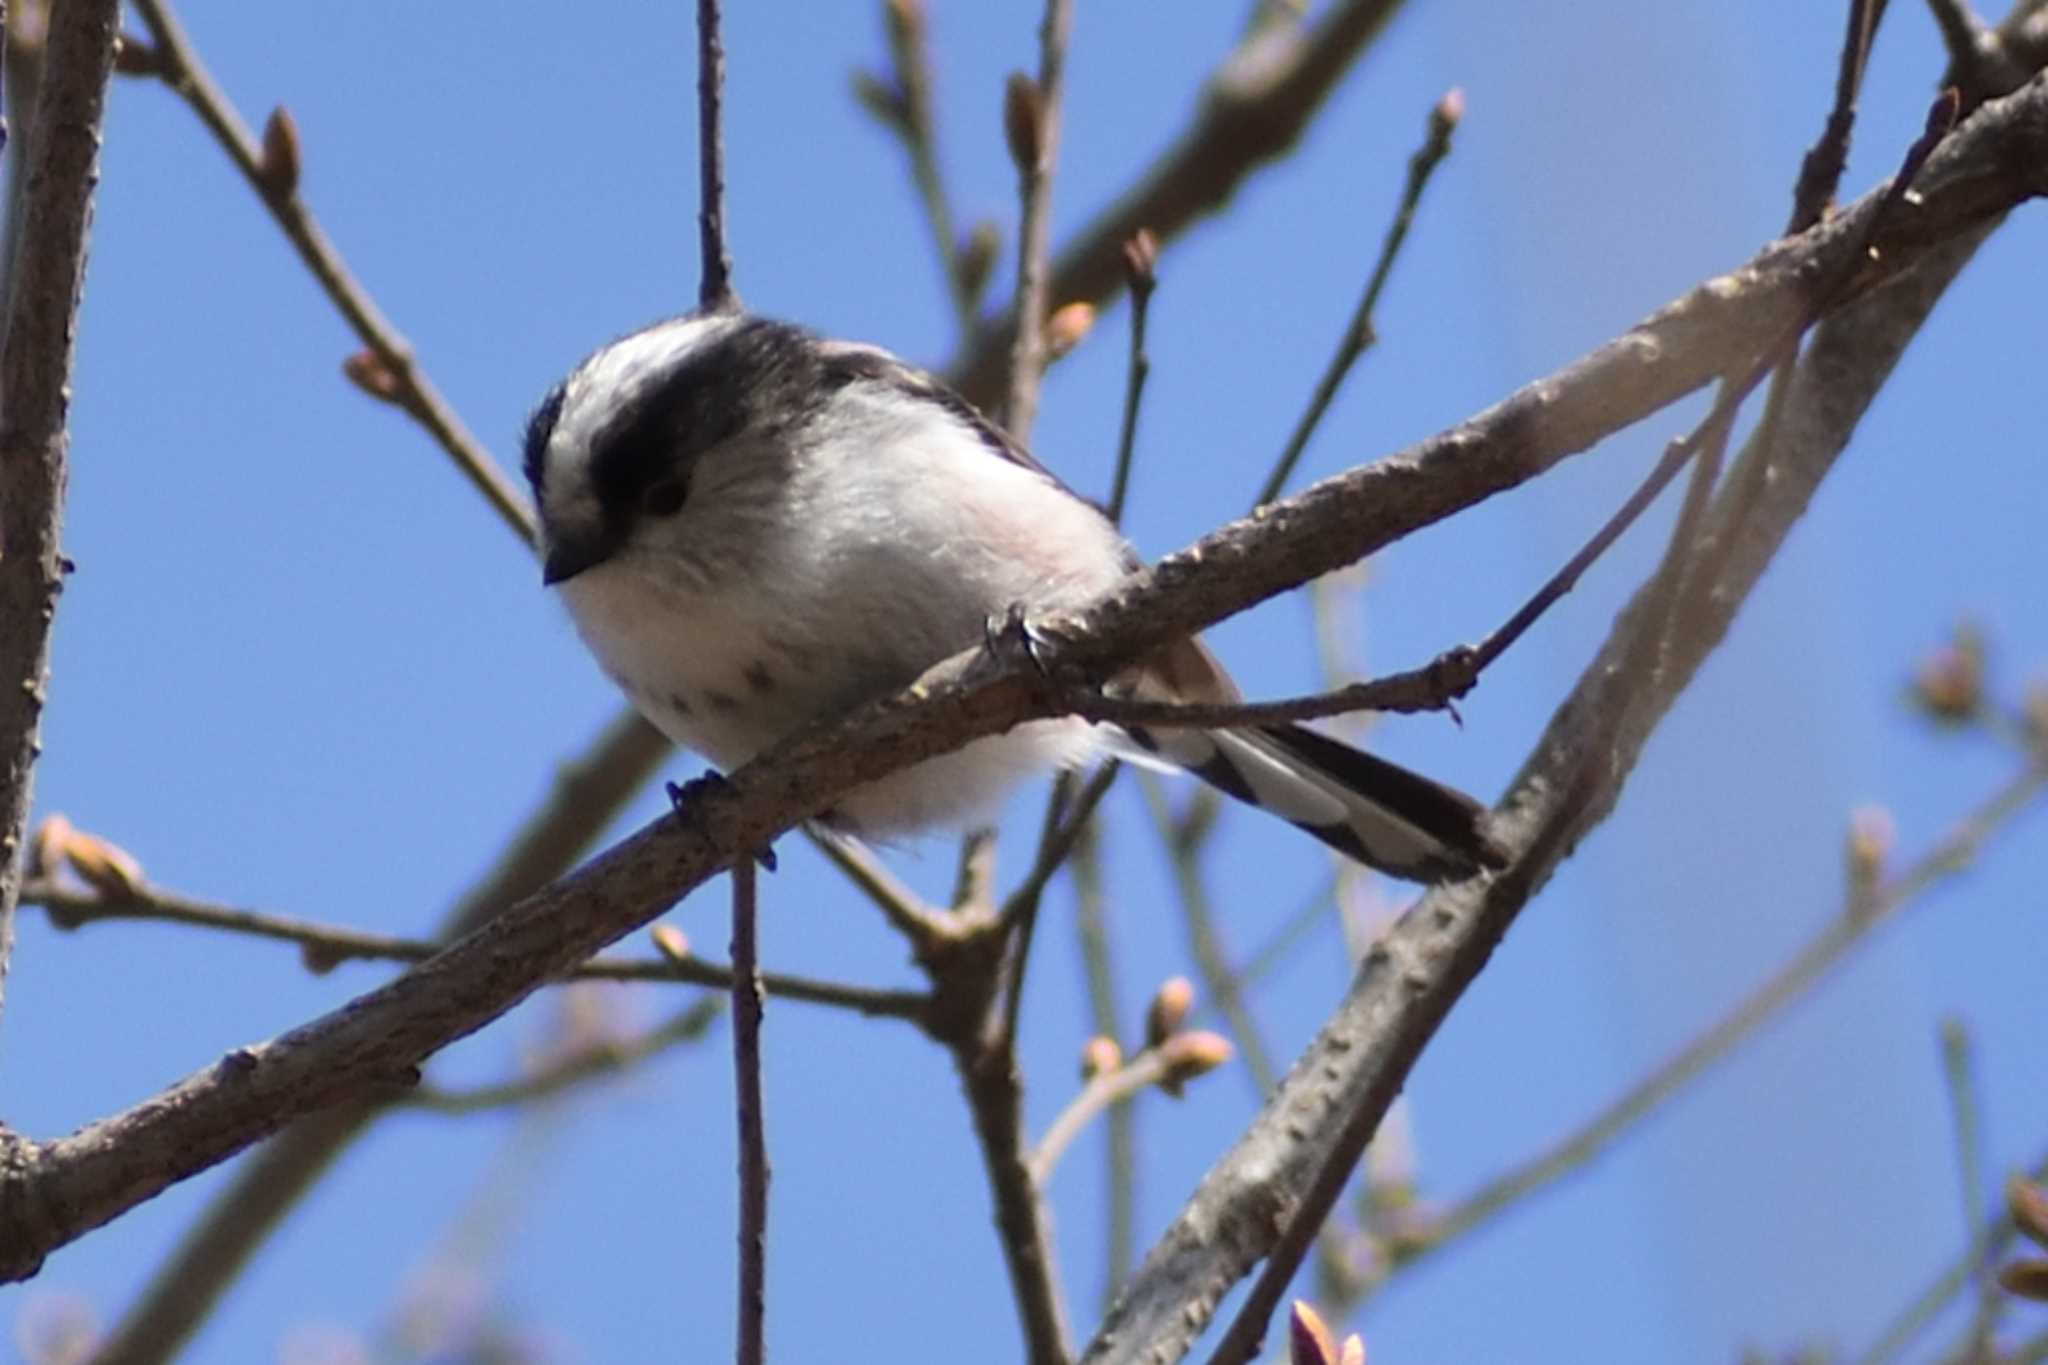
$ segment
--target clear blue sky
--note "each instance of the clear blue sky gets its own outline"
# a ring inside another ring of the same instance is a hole
[[[164,89],[124,81],[113,100],[80,345],[67,550],[80,566],[63,600],[38,804],[122,842],[166,887],[387,932],[423,932],[618,705],[518,547],[415,428],[340,379],[354,342],[196,121]],[[1902,854],[1924,847],[2016,765],[1985,737],[1934,734],[1901,705],[1908,668],[1963,613],[1986,624],[2004,693],[2048,664],[2041,561],[2040,212],[2021,213],[1946,299],[1720,653],[1650,747],[1621,807],[1525,916],[1416,1071],[1408,1093],[1425,1194],[1449,1200],[1559,1134],[1712,1018],[1837,909],[1847,811],[1874,800],[1896,812]],[[1831,88],[1842,5],[1443,4],[1411,5],[1288,161],[1164,262],[1131,533],[1155,557],[1240,511],[1281,443],[1357,293],[1430,104],[1459,84],[1470,109],[1378,319],[1382,339],[1330,416],[1298,482],[1398,449],[1579,354],[1774,235]],[[1962,1243],[1935,1028],[1952,1011],[1975,1031],[1994,1172],[2034,1158],[2045,1142],[2040,865],[2048,819],[2038,808],[1812,997],[1596,1166],[1401,1281],[1362,1318],[1375,1360],[1727,1360],[1740,1343],[1858,1345]],[[280,100],[297,116],[312,207],[461,412],[509,468],[528,407],[584,351],[695,298],[691,5],[263,8],[193,4],[191,34],[253,123]],[[319,1323],[372,1336],[441,1257],[465,1258],[493,1309],[570,1360],[719,1359],[729,1354],[733,1215],[730,1079],[724,1032],[540,1120],[397,1118],[348,1155],[224,1304],[190,1358],[257,1361]],[[786,1360],[1012,1358],[1016,1334],[967,1121],[943,1056],[906,1028],[783,1004],[768,1014],[772,1347]],[[739,286],[752,306],[942,363],[954,341],[921,220],[894,147],[848,96],[849,71],[883,54],[877,5],[735,6],[729,18],[731,210]],[[288,950],[169,927],[105,926],[67,937],[25,911],[0,1033],[0,1118],[39,1137],[64,1132],[370,987],[382,968],[308,977]],[[1655,418],[1545,481],[1403,543],[1378,560],[1353,631],[1366,667],[1406,667],[1490,628],[1602,518],[1691,409]],[[1080,5],[1055,220],[1064,236],[1166,143],[1243,17],[1236,4]],[[1645,527],[1486,680],[1457,728],[1438,717],[1385,722],[1382,751],[1488,796],[1500,791],[1658,543]],[[1033,63],[1036,5],[934,5],[946,167],[961,218],[1014,216],[997,115],[1003,73]],[[765,894],[771,966],[912,985],[901,944],[794,841]],[[0,1320],[41,1296],[79,1296],[110,1321],[222,1181],[212,1172],[56,1254],[31,1285],[0,1290]],[[1134,787],[1106,809],[1125,1008],[1190,962],[1170,886]],[[1242,1075],[1217,1075],[1177,1103],[1142,1102],[1141,1240],[1148,1244],[1257,1103]],[[1236,949],[1257,943],[1329,874],[1316,845],[1233,811],[1207,867]],[[1125,346],[1121,308],[1049,382],[1036,449],[1078,487],[1106,489]],[[1943,59],[1921,8],[1899,4],[1881,35],[1847,187],[1884,176],[1919,125]],[[1067,1099],[1085,1019],[1065,888],[1055,892],[1024,1016],[1034,1131]],[[1304,604],[1282,600],[1214,634],[1252,693],[1314,685]],[[1070,1301],[1087,1324],[1102,1270],[1098,1133],[1068,1158],[1052,1191]],[[1294,955],[1257,1000],[1268,1038],[1292,1057],[1347,979],[1334,929]],[[548,1026],[532,1005],[432,1064],[446,1085],[503,1077]],[[702,945],[723,948],[725,904],[712,892],[671,916]],[[950,878],[950,849],[938,842],[895,858],[924,887]],[[652,989],[614,1002],[627,1018],[658,1020],[683,997]],[[449,1252],[464,1209],[487,1251]]]

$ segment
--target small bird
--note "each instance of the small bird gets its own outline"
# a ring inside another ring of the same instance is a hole
[[[659,731],[730,771],[804,725],[898,691],[935,663],[984,639],[989,623],[1020,607],[1036,612],[1083,605],[1138,566],[1114,525],[934,375],[874,346],[824,338],[794,325],[733,312],[705,311],[663,321],[599,349],[546,396],[527,425],[523,465],[540,513],[544,583],[556,588],[596,661]],[[982,819],[1020,779],[1110,752],[1185,769],[1228,794],[1288,820],[1351,858],[1396,876],[1429,883],[1466,877],[1506,861],[1487,831],[1487,810],[1468,796],[1297,724],[1218,729],[1112,727],[1070,717],[1028,723],[851,790],[821,819],[863,837],[885,837]],[[1231,704],[1240,693],[1200,641],[1187,638],[1131,666],[1110,688],[1144,700]]]

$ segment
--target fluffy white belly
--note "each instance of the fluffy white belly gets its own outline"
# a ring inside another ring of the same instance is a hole
[[[863,647],[827,646],[769,601],[740,604],[654,581],[621,563],[597,567],[562,585],[563,596],[579,632],[602,667],[646,718],[672,740],[730,772],[814,719],[839,714],[903,686],[948,650],[919,650],[909,658],[885,636],[871,631]],[[1035,774],[1084,762],[1099,748],[1096,727],[1072,718],[1030,724],[968,745],[847,793],[825,816],[830,823],[868,837],[887,837],[935,827],[961,828],[992,818],[1009,789]],[[655,621],[688,623],[687,629],[646,630]]]

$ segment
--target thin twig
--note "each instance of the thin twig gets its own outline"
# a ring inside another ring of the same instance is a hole
[[[739,1158],[739,1243],[737,1365],[765,1365],[765,1244],[770,1173],[766,1150],[760,1050],[763,992],[756,945],[756,862],[752,857],[741,857],[732,865],[732,922],[731,955],[734,967],[731,991]]]
[[[1798,233],[1818,222],[1834,198],[1846,165],[1860,88],[1867,68],[1877,29],[1889,0],[1851,0],[1847,14],[1847,26],[1840,53],[1832,107],[1819,137],[1803,159],[1794,194],[1794,204],[1787,228],[1788,233]]]
[[[1670,444],[1658,465],[1601,529],[1501,627],[1470,652],[1473,672],[1483,671],[1574,586],[1586,570],[1643,513],[1687,462],[1704,452],[1653,585],[1652,598],[1663,606],[1649,617],[1660,625],[1635,637],[1640,660],[1654,663],[1668,643],[1668,625],[1679,616],[1679,604],[1693,584],[1715,581],[1729,542],[1699,547],[1697,533],[1720,467],[1720,455],[1742,404],[1766,377],[1796,356],[1800,337],[1840,302],[1859,265],[1851,256],[1837,273],[1812,291],[1801,312],[1755,350],[1749,363],[1724,378],[1710,411],[1688,435]],[[1864,255],[1903,204],[1920,169],[1953,124],[1957,105],[1946,95],[1931,105],[1924,131],[1906,150],[1899,169],[1860,228]],[[1765,462],[1754,461],[1750,468],[1765,469]],[[1681,580],[1689,569],[1691,578],[1681,588]],[[1697,564],[1687,563],[1698,549]]]
[[[669,1021],[638,1036],[587,1048],[540,1072],[516,1080],[460,1090],[447,1090],[424,1085],[398,1097],[396,1105],[456,1117],[551,1099],[576,1087],[623,1072],[678,1044],[701,1038],[725,1007],[725,997],[707,994],[672,1017]]]
[[[1262,943],[1248,953],[1237,977],[1241,988],[1248,989],[1285,960],[1287,954],[1306,941],[1331,910],[1332,901],[1337,892],[1337,874],[1333,874],[1272,929]]]
[[[994,828],[985,827],[969,831],[961,839],[951,904],[953,911],[967,910],[986,911],[992,908],[997,869],[998,839]]]
[[[1589,1165],[1639,1122],[1754,1035],[1792,1003],[1804,998],[1847,954],[1902,911],[1921,901],[1927,891],[1966,869],[1977,850],[2048,787],[2048,763],[2035,763],[2014,777],[1968,815],[1950,833],[1874,893],[1852,894],[1823,928],[1723,1016],[1635,1083],[1562,1141],[1499,1176],[1454,1205],[1421,1229],[1407,1259],[1412,1260],[1452,1244],[1535,1192]]]
[[[1995,1278],[1996,1267],[1989,1253],[1989,1228],[1985,1212],[1991,1202],[1986,1188],[1982,1106],[1969,1033],[1961,1019],[1951,1015],[1941,1020],[1940,1041],[1944,1087],[1949,1102],[1957,1166],[1958,1192],[1964,1232],[1977,1254],[1978,1302],[1968,1329],[1966,1347],[1972,1360],[1982,1357],[1989,1347],[2003,1293]]]
[[[901,143],[909,159],[911,171],[962,338],[971,335],[976,323],[979,286],[966,265],[939,159],[933,72],[927,11],[921,0],[885,0],[883,11],[891,59],[891,79],[885,84],[862,72],[857,78],[857,93]]]
[[[882,911],[887,921],[919,947],[954,937],[941,911],[924,901],[856,838],[823,827],[812,821],[801,827],[809,841]]]
[[[1856,1365],[1883,1365],[1896,1358],[1975,1277],[1984,1260],[2000,1258],[2018,1235],[2010,1213],[2001,1207],[1985,1219],[1981,1229],[1967,1239],[1965,1249],[1936,1275],[1922,1292],[1909,1301],[1883,1330],[1870,1348],[1856,1359]],[[2037,1182],[2048,1181],[2048,1155],[2037,1160],[2028,1177]]]
[[[1119,1034],[1120,1013],[1114,964],[1115,956],[1106,904],[1101,855],[1101,825],[1092,821],[1083,825],[1068,861],[1076,902],[1076,931],[1089,998],[1093,1035],[1114,1040]],[[1137,1197],[1137,1142],[1135,1110],[1130,1106],[1116,1106],[1107,1115],[1105,1227],[1106,1249],[1102,1309],[1105,1313],[1135,1262],[1135,1216]]]
[[[527,501],[421,370],[410,347],[352,274],[293,186],[266,172],[263,152],[234,107],[196,53],[167,0],[136,0],[136,7],[151,32],[157,59],[155,73],[193,108],[248,181],[324,291],[375,358],[389,385],[388,398],[426,429],[509,528],[531,547],[537,543],[537,530]]]
[[[1359,302],[1297,425],[1254,501],[1254,507],[1269,502],[1283,490],[1334,397],[1357,360],[1376,340],[1372,316],[1434,170],[1449,153],[1451,136],[1463,114],[1463,92],[1454,88],[1440,99],[1430,112],[1424,144],[1410,157],[1404,191],[1393,220],[1386,231],[1377,260]]]
[[[1846,165],[1858,97],[1878,28],[1889,0],[1850,0],[1844,37],[1839,55],[1832,107],[1819,137],[1803,159],[1787,224],[1787,234],[1803,232],[1820,221],[1835,200]],[[1761,443],[1766,449],[1777,440],[1796,368],[1790,356],[1774,369],[1758,423]],[[1753,481],[1766,477],[1768,461],[1752,461],[1741,472],[1744,482],[1733,504],[1738,509],[1748,506],[1762,491]],[[1711,576],[1718,551],[1709,549],[1692,569],[1694,576]],[[1740,525],[1744,516],[1740,510],[1732,514],[1729,524]]]
[[[1293,32],[1249,35],[1201,82],[1202,100],[1189,124],[1153,162],[1064,245],[1053,265],[1049,297],[1102,306],[1124,285],[1121,246],[1141,229],[1151,229],[1162,243],[1176,239],[1194,223],[1223,207],[1256,169],[1287,155],[1346,75],[1401,8],[1402,0],[1343,0]],[[1005,314],[976,333],[948,371],[956,387],[975,405],[991,411],[1001,404],[1016,336],[1015,319]]]
[[[1146,333],[1150,301],[1156,287],[1157,240],[1149,230],[1140,229],[1124,246],[1127,284],[1131,300],[1130,332],[1126,382],[1112,487],[1105,510],[1113,523],[1120,523],[1125,510],[1134,455],[1136,433],[1143,393],[1151,368],[1146,348]]]
[[[8,179],[25,183],[16,255],[8,265],[7,310],[0,345],[0,1001],[4,999],[36,760],[41,753],[40,722],[47,695],[50,633],[67,566],[60,545],[69,440],[70,378],[106,95],[118,30],[117,0],[84,0],[52,8],[26,174],[16,160]]]
[[[1167,1059],[1162,1049],[1153,1046],[1128,1060],[1122,1067],[1093,1077],[1054,1120],[1030,1155],[1028,1167],[1033,1182],[1042,1188],[1048,1183],[1054,1167],[1074,1140],[1097,1115],[1109,1111],[1160,1081],[1167,1073]]]
[[[1000,911],[1003,920],[1014,921],[1031,912],[1081,836],[1083,830],[1121,769],[1121,765],[1112,760],[1105,763],[1093,773],[1070,802],[1063,803],[1063,818],[1048,823],[1032,867],[1006,899]]]
[[[719,0],[697,0],[699,50],[698,85],[700,206],[698,215],[701,259],[699,305],[706,311],[737,311],[742,304],[732,282],[733,265],[726,233],[724,153],[722,134],[722,91],[724,75],[724,52],[721,35]]]
[[[1029,121],[1028,138],[1020,139],[1018,163],[1021,208],[1018,249],[1018,272],[1005,425],[1019,443],[1028,446],[1046,357],[1042,331],[1049,311],[1051,192],[1060,143],[1065,59],[1072,23],[1073,0],[1046,0],[1041,24],[1039,73],[1027,98],[1012,103],[1025,108],[1012,122]]]
[[[57,927],[71,929],[98,921],[130,920],[174,923],[297,944],[310,970],[323,972],[347,961],[424,962],[440,952],[446,944],[361,931],[202,901],[152,886],[139,886],[127,900],[115,900],[45,879],[24,886],[23,902],[41,907]],[[771,972],[762,977],[769,993],[779,998],[846,1008],[875,1017],[899,1018],[922,1024],[930,1002],[924,993],[870,988]],[[730,988],[734,979],[730,968],[694,957],[646,959],[594,958],[558,979],[690,984],[719,989]]]
[[[1339,687],[1330,691],[1258,702],[1200,703],[1160,702],[1105,694],[1082,684],[1061,691],[1061,710],[1096,722],[1135,727],[1208,729],[1265,726],[1367,712],[1414,713],[1448,709],[1477,683],[1477,652],[1473,647],[1456,646],[1423,667]]]
[[[1176,835],[1176,822],[1164,796],[1163,785],[1153,774],[1142,774],[1140,786],[1168,853],[1192,952],[1207,995],[1224,1019],[1226,1027],[1242,1053],[1257,1096],[1269,1095],[1278,1077],[1278,1068],[1244,997],[1241,981],[1229,965],[1200,865],[1200,846]]]

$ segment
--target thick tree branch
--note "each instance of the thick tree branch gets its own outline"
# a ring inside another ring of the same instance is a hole
[[[1624,612],[1609,640],[1555,716],[1505,801],[1499,830],[1519,856],[1494,881],[1437,888],[1371,953],[1345,999],[1243,1139],[1213,1168],[1190,1204],[1157,1246],[1083,1358],[1088,1362],[1174,1360],[1187,1349],[1223,1295],[1263,1257],[1303,1247],[1344,1184],[1420,1051],[1527,901],[1580,839],[1610,811],[1648,736],[1725,631],[1921,323],[1997,217],[1973,214],[1970,226],[1822,326],[1795,379],[1776,441],[1743,457],[1771,461],[1770,499],[1744,508],[1741,523],[1729,521],[1727,499],[1708,516],[1706,539],[1719,572],[1685,587],[1671,631],[1644,607],[1662,594],[1654,580]],[[2023,141],[2048,134],[2048,83],[2038,78],[2013,98],[1988,108],[1932,157],[1924,185],[1933,190],[1988,151],[1977,143],[1994,122],[2032,128]],[[1217,1360],[1244,1359],[1265,1319],[1249,1309]],[[1833,229],[1848,228],[1874,205],[1870,195],[1824,227],[1767,252],[1756,264]],[[1669,640],[1668,650],[1650,671],[1630,668],[1646,627]],[[1875,260],[1899,266],[1899,252],[1879,247]],[[2043,168],[2021,170],[2022,179],[2037,180]]]
[[[119,7],[115,0],[81,0],[55,8],[50,16],[44,74],[26,150],[29,162],[0,350],[0,1000],[13,938],[13,922],[48,679],[49,638],[65,569],[59,545],[68,452],[69,384],[106,93],[117,35]]]
[[[2013,97],[1986,105],[1929,160],[1918,203],[1889,224],[1857,283],[1864,291],[1893,280],[1816,340],[1777,458],[1786,466],[1767,514],[1722,530],[1734,545],[1723,580],[1704,585],[1691,629],[1678,633],[1655,695],[1601,753],[1602,772],[1582,778],[1588,719],[1600,720],[1613,659],[1603,656],[1562,711],[1517,787],[1504,830],[1526,859],[1495,880],[1438,891],[1371,957],[1351,998],[1288,1086],[1144,1270],[1109,1329],[1120,1353],[1154,1338],[1167,1269],[1200,1271],[1170,1295],[1182,1333],[1267,1246],[1274,1220],[1302,1197],[1283,1175],[1319,1170],[1320,1161],[1280,1138],[1289,1124],[1325,1143],[1357,1135],[1326,1131],[1333,1114],[1368,1132],[1414,1056],[1530,893],[1613,799],[1648,730],[1719,636],[1941,287],[2002,211],[2048,188],[2048,82],[2037,80]],[[674,818],[663,818],[400,978],[278,1039],[238,1051],[133,1109],[53,1142],[14,1141],[0,1159],[1,1272],[19,1278],[50,1250],[297,1117],[408,1081],[426,1055],[488,1022],[537,987],[663,911],[678,897],[855,785],[1054,708],[1025,663],[995,666],[973,651],[942,664],[904,696],[795,737]],[[1860,248],[1869,196],[1837,217],[1691,293],[1624,337],[1464,424],[1390,460],[1336,477],[1213,534],[1080,613],[1046,622],[1054,662],[1103,671],[1376,549],[1400,535],[1533,477],[1608,433],[1747,360],[1810,307],[1806,294]],[[1229,1208],[1230,1237],[1196,1228]]]

